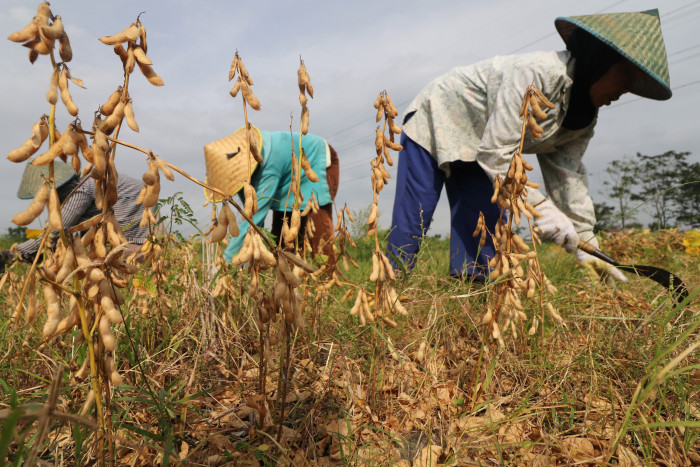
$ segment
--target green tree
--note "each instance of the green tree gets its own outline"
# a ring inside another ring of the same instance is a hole
[[[700,225],[700,163],[696,162],[688,165],[683,169],[679,175],[679,181],[680,185],[676,193],[676,210],[674,213],[678,223],[691,226],[695,226]]]
[[[24,242],[27,239],[26,234],[26,227],[20,227],[8,227],[6,234],[0,235],[0,248],[9,248],[12,244]]]
[[[597,233],[608,229],[612,226],[615,219],[614,214],[615,208],[611,206],[604,202],[602,203],[594,203],[594,207],[596,219],[596,223],[594,226],[594,232]]]
[[[671,227],[676,219],[675,214],[678,210],[679,202],[683,201],[679,196],[679,186],[682,176],[688,169],[689,165],[686,161],[689,152],[668,151],[660,155],[649,156],[637,153],[639,164],[639,173],[644,182],[640,184],[640,190],[632,195],[631,199],[643,201],[652,208],[650,213],[654,220],[650,227],[657,229],[663,229]]]
[[[634,216],[630,205],[631,201],[635,199],[635,190],[639,182],[639,176],[640,166],[638,161],[626,156],[621,160],[613,160],[606,169],[607,179],[602,182],[608,189],[604,194],[616,201],[617,207],[617,216],[613,216],[611,211],[609,221],[614,222],[614,217],[619,217],[622,230],[626,228],[629,221],[634,221]],[[606,226],[612,227],[611,223]]]

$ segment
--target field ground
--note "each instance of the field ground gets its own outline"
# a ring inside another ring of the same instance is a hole
[[[463,283],[447,277],[447,241],[427,239],[416,270],[395,284],[410,315],[397,317],[397,328],[375,323],[364,326],[348,313],[355,295],[342,299],[349,287],[368,286],[371,244],[363,239],[352,253],[360,267],[345,272],[344,284],[325,290],[323,277],[302,284],[304,325],[292,330],[288,345],[282,337],[282,318],[261,327],[252,299],[248,296],[249,277],[245,270],[233,271],[228,293],[215,299],[200,244],[170,244],[159,268],[136,275],[126,289],[125,324],[115,327],[119,347],[114,356],[124,384],[111,388],[105,379],[106,437],[98,439],[95,405],[85,405],[90,384],[74,377],[88,354],[77,329],[44,344],[41,338],[42,315],[31,325],[11,321],[27,267],[21,264],[10,268],[0,291],[0,385],[0,459],[18,466],[34,451],[43,465],[94,465],[102,448],[107,464],[122,465],[386,465],[411,466],[458,465],[627,465],[700,465],[700,301],[695,294],[679,308],[655,282],[629,275],[630,281],[615,288],[589,282],[572,257],[555,248],[541,248],[540,259],[547,275],[559,290],[555,300],[565,325],[548,320],[531,338],[523,328],[517,337],[506,335],[503,349],[487,338],[481,322],[492,286]],[[665,231],[649,233],[636,232],[605,238],[601,248],[622,263],[649,264],[668,269],[684,279],[692,292],[700,287],[700,260],[685,253],[680,232]],[[291,362],[286,390],[280,377],[282,361]],[[529,301],[524,309],[529,316],[543,312]],[[262,275],[263,291],[275,277]],[[266,362],[264,378],[259,373],[261,354]]]

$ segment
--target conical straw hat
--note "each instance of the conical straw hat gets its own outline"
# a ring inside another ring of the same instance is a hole
[[[43,179],[48,178],[49,170],[49,165],[35,166],[31,164],[33,158],[28,160],[21,180],[17,195],[21,199],[32,199],[36,194],[43,183]],[[58,160],[54,160],[54,173],[55,187],[59,188],[77,175],[70,164]]]
[[[640,96],[660,100],[665,100],[671,98],[670,82],[666,50],[661,30],[658,9],[639,12],[600,14],[557,18],[554,24],[565,43],[577,27],[583,29],[612,48],[635,65],[641,72],[629,91]]]
[[[259,164],[249,151],[245,127],[241,127],[234,133],[205,145],[204,150],[206,170],[206,183],[229,195],[233,195],[242,189],[243,183]],[[262,154],[262,135],[257,127],[251,126],[252,138],[257,147],[258,153]],[[217,202],[222,200],[222,196],[205,188],[205,195],[209,201]]]

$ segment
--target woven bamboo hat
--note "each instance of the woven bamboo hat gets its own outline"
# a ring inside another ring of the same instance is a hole
[[[555,20],[555,27],[565,42],[578,27],[583,29],[612,48],[635,65],[641,72],[629,91],[640,96],[658,100],[665,100],[670,98],[672,94],[671,90],[666,50],[661,30],[658,9],[639,12],[616,13],[566,17],[560,17]]]
[[[254,171],[258,163],[249,151],[246,128],[241,126],[235,133],[205,145],[204,150],[206,170],[206,183],[229,195],[233,195],[242,189],[244,181],[248,178],[248,174]],[[251,126],[251,143],[256,145],[258,152],[262,154],[262,136],[260,131],[256,126]],[[221,196],[205,188],[205,196],[210,201],[217,202],[222,200]]]
[[[30,199],[34,198],[37,192],[43,183],[44,179],[48,178],[49,170],[49,165],[35,166],[31,164],[33,158],[27,161],[17,194],[18,198],[23,199]],[[56,189],[60,187],[77,175],[70,164],[58,160],[54,160],[54,177]]]

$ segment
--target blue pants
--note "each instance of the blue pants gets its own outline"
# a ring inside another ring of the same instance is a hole
[[[450,163],[450,177],[439,168],[435,159],[430,153],[402,133],[401,138],[402,150],[399,154],[396,192],[393,210],[391,231],[388,238],[388,251],[401,261],[408,270],[413,269],[422,238],[429,227],[444,184],[451,212],[450,258],[450,276],[469,276],[483,280],[488,277],[488,261],[496,254],[489,236],[485,246],[479,247],[479,236],[473,238],[480,212],[484,214],[486,225],[492,233],[500,214],[499,208],[490,201],[493,191],[493,184],[477,162],[457,161]],[[393,258],[389,255],[393,265],[397,265]]]

